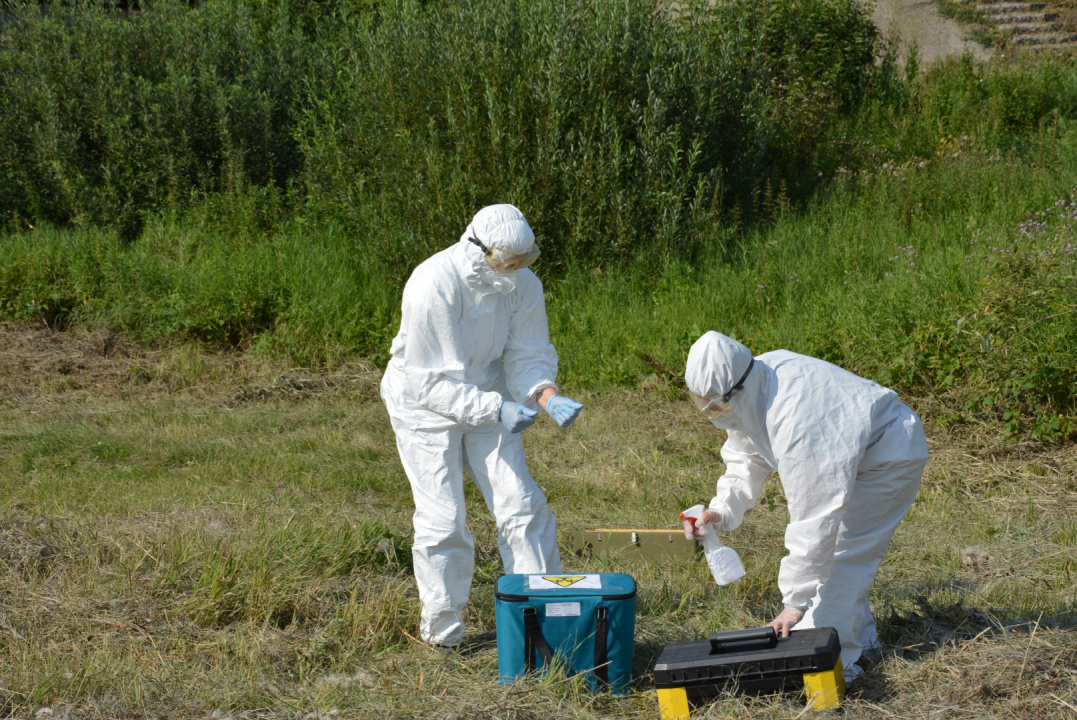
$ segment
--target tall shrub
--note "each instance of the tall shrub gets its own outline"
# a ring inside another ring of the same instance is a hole
[[[43,6],[16,4],[0,32],[0,220],[80,222],[118,226],[129,241],[138,235],[144,212],[188,204],[191,195],[227,189],[230,182],[285,185],[302,164],[293,136],[299,85],[308,51],[283,4],[274,12],[255,12],[242,2],[212,2],[190,10],[185,2],[162,0],[130,14],[109,10],[100,3]]]
[[[537,226],[548,259],[597,261],[654,252],[691,256],[698,235],[725,203],[751,208],[768,188],[775,192],[814,175],[803,160],[829,142],[819,118],[856,103],[873,69],[875,35],[862,8],[842,0],[784,0],[757,7],[742,3],[714,8],[701,4],[669,12],[648,0],[604,0],[583,4],[560,0],[472,0],[427,7],[403,0],[383,3],[377,21],[349,20],[311,80],[312,105],[300,126],[307,159],[303,184],[317,210],[338,215],[371,241],[372,250],[403,269],[454,239],[473,210],[489,202],[518,203]],[[797,9],[827,20],[798,31]]]
[[[216,0],[191,8],[181,0],[156,0],[126,14],[89,1],[45,9],[33,3],[14,4],[0,42],[0,215],[8,224],[80,222],[118,226],[127,241],[138,236],[145,213],[191,205],[192,198],[242,185],[292,189],[311,202],[316,216],[342,218],[370,253],[402,272],[453,237],[476,207],[495,201],[515,201],[535,220],[549,260],[603,261],[650,253],[690,255],[720,209],[736,204],[749,213],[767,199],[811,184],[813,162],[833,145],[830,121],[856,104],[874,71],[875,36],[864,10],[850,0],[775,0],[667,7],[650,0],[466,0],[437,4],[392,0],[376,5],[339,2],[316,12],[296,9],[294,0]]]

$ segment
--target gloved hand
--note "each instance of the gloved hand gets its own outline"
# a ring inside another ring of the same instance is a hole
[[[767,627],[774,627],[780,637],[789,637],[789,632],[796,624],[802,620],[804,616],[804,612],[796,608],[787,606],[783,610],[774,620],[767,624]]]
[[[509,401],[504,401],[500,410],[499,419],[511,433],[518,433],[535,423],[537,418],[538,412],[530,409],[525,406]]]
[[[722,516],[718,513],[712,510],[708,510],[703,513],[701,517],[695,520],[691,518],[684,518],[684,524],[685,536],[689,539],[695,539],[701,541],[712,531],[706,525],[713,523],[715,531],[721,527],[723,520]]]
[[[571,425],[574,420],[579,416],[583,406],[582,404],[569,398],[559,395],[553,395],[547,402],[546,407],[546,411],[560,427],[565,428]]]

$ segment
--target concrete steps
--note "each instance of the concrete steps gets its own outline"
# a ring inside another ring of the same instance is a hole
[[[1010,44],[1039,51],[1069,50],[1077,48],[1077,32],[1067,32],[1060,20],[1060,13],[1045,2],[1015,2],[1011,0],[977,0],[977,7],[990,22],[1001,32],[1009,38]]]
[[[991,21],[1001,29],[1005,29],[1005,27],[1010,25],[1023,26],[1031,24],[1036,24],[1045,22],[1050,23],[1059,20],[1060,15],[1055,12],[1041,12],[1037,13],[1013,13],[988,16]]]
[[[1040,35],[1057,32],[1061,30],[1061,25],[1056,23],[1040,22],[1026,22],[1020,23],[1003,25],[1001,24],[996,26],[1001,30],[1006,31],[1015,39],[1019,37],[1033,35]]]
[[[1077,33],[1047,33],[1041,34],[1020,35],[1014,38],[1013,44],[1024,47],[1041,50],[1068,50],[1077,48]]]
[[[1014,14],[1021,14],[1044,11],[1047,8],[1045,3],[1000,2],[995,3],[979,2],[980,9],[993,17]]]

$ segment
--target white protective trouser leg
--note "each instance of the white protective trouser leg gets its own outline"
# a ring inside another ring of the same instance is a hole
[[[890,428],[877,445],[869,449],[861,463],[846,513],[839,528],[834,561],[829,579],[820,587],[798,628],[834,627],[838,633],[842,649],[841,655],[846,681],[850,682],[863,671],[855,662],[865,653],[878,646],[877,633],[868,598],[869,591],[898,525],[910,508],[918,491],[928,454],[925,435],[918,417],[910,411]]]
[[[479,429],[456,428],[430,431],[412,429],[394,419],[393,423],[402,464],[409,479],[415,504],[413,562],[422,608],[420,634],[425,642],[454,646],[463,638],[466,609],[474,570],[474,540],[466,525],[463,471],[465,465],[497,523],[499,547],[506,573],[559,573],[562,569],[557,543],[555,519],[542,492],[528,472],[519,434],[511,434],[501,425]]]

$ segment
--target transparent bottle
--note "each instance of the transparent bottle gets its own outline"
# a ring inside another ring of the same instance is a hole
[[[706,534],[701,542],[708,565],[714,578],[718,585],[722,586],[732,583],[745,575],[745,569],[736,551],[729,547],[723,545],[718,536],[716,529],[712,523],[706,527]],[[707,509],[704,505],[699,504],[681,513],[681,519],[699,520]]]

